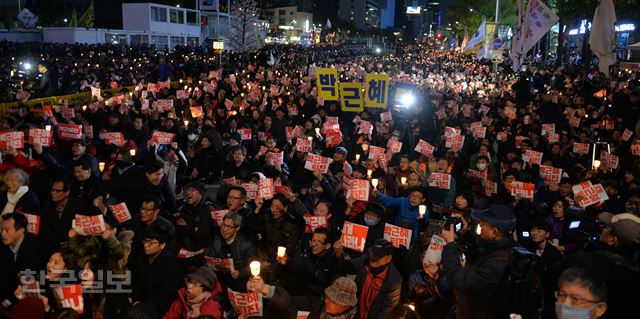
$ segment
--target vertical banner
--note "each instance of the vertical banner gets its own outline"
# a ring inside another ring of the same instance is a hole
[[[362,85],[359,83],[340,83],[340,90],[342,105],[342,111],[347,112],[362,112],[364,109],[364,105],[362,97]]]
[[[370,107],[382,108],[386,108],[387,106],[389,91],[389,76],[386,74],[371,74],[367,73],[365,79],[365,83],[366,87],[365,92],[365,106]]]
[[[525,18],[526,26],[524,26],[522,32],[524,32],[524,40],[522,54],[524,55],[548,32],[551,27],[559,21],[559,17],[547,6],[540,0],[530,0],[528,4],[527,15]]]
[[[338,101],[338,77],[337,70],[332,68],[317,68],[317,79],[318,95],[325,100],[332,101]]]

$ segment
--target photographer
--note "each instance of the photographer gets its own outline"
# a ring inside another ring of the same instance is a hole
[[[41,73],[40,83],[36,89],[38,97],[43,97],[56,96],[58,93],[58,76],[57,72],[53,69],[49,69],[48,65],[44,62],[38,63],[38,72]]]
[[[516,217],[513,211],[507,206],[499,204],[494,204],[484,211],[476,211],[471,214],[473,219],[479,221],[476,232],[479,236],[478,247],[481,256],[472,264],[466,266],[466,259],[461,257],[459,244],[455,242],[456,236],[453,225],[448,229],[443,229],[441,235],[446,243],[442,255],[442,263],[446,279],[452,289],[455,289],[458,299],[455,312],[458,319],[467,318],[497,318],[499,314],[496,300],[502,300],[504,292],[500,291],[500,283],[507,265],[510,252],[513,246],[513,241],[509,238],[516,224]]]

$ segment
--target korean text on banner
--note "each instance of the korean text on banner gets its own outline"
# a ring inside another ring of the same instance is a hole
[[[340,83],[340,88],[342,111],[347,112],[362,112],[364,109],[364,103],[362,97],[362,85],[359,83]]]
[[[82,284],[71,284],[73,285],[58,286],[53,289],[54,296],[55,296],[59,303],[63,308],[71,308],[79,314],[84,314],[84,303],[82,291]]]
[[[246,129],[239,129],[238,128],[237,133],[239,133],[242,141],[249,140],[253,139],[252,138],[252,130],[248,128],[244,128]]]
[[[184,248],[181,248],[178,253],[177,256],[178,259],[186,259],[194,257],[200,255],[204,253],[205,249],[197,250],[199,251],[191,251]]]
[[[534,196],[534,184],[530,183],[522,182],[518,181],[514,181],[511,185],[511,195],[515,196],[519,195],[523,198],[532,200]]]
[[[152,141],[157,143],[160,144],[171,144],[172,141],[175,136],[175,134],[166,132],[154,131],[152,135]]]
[[[318,95],[325,100],[330,101],[338,101],[338,77],[337,70],[332,68],[317,68],[317,79]]]
[[[368,227],[353,223],[345,221],[343,228],[341,240],[340,240],[345,247],[359,252],[364,252],[364,248],[368,231]]]
[[[58,129],[58,135],[60,139],[65,140],[76,140],[81,138],[82,136],[82,125],[64,124],[59,124],[57,125]]]
[[[312,171],[322,173],[327,173],[329,165],[333,160],[330,158],[317,155],[310,153],[307,156],[304,168]]]
[[[543,180],[548,181],[554,183],[559,183],[561,179],[562,173],[562,169],[553,167],[552,166],[540,165],[539,173],[543,179]]]
[[[426,253],[423,262],[437,263],[441,262],[442,256],[442,252],[445,244],[447,243],[440,236],[434,235],[432,237]]]
[[[14,131],[10,132],[0,133],[0,144],[1,144],[5,147],[10,146],[16,149],[20,149],[24,148],[24,132],[20,131]]]
[[[208,256],[204,256],[206,263],[208,267],[215,271],[225,272],[229,273],[235,271],[234,266],[233,259],[231,258],[215,258]]]
[[[90,216],[80,215],[75,215],[75,218],[72,223],[72,228],[74,228],[78,234],[82,236],[86,236],[99,235],[103,233],[106,229],[103,215]]]
[[[386,108],[388,103],[389,87],[389,76],[386,74],[373,74],[367,73],[365,79],[365,83],[366,87],[365,92],[365,105],[368,107]]]
[[[443,189],[450,189],[451,183],[451,178],[452,178],[450,174],[444,173],[433,172],[430,176],[431,181],[428,186],[430,186]]]
[[[385,222],[384,231],[384,239],[388,240],[394,247],[399,248],[400,246],[404,246],[409,249],[411,238],[412,230],[405,228],[386,223]]]
[[[418,143],[415,148],[415,150],[423,155],[428,156],[432,154],[434,150],[434,146],[425,141],[421,139],[420,139]]]
[[[275,192],[275,188],[273,180],[273,178],[261,178],[258,183],[258,193],[257,195],[266,200],[274,198],[273,197]]]
[[[311,153],[312,151],[312,141],[309,140],[304,138],[298,138],[296,142],[296,151],[301,152]]]
[[[351,197],[357,200],[364,201],[369,201],[369,192],[370,188],[368,180],[353,179],[349,181],[349,189],[346,196],[347,198]]]
[[[124,137],[122,133],[120,132],[106,132],[105,135],[105,144],[110,145],[114,145],[120,147],[124,145]]]
[[[228,291],[228,296],[229,300],[234,308],[238,314],[244,317],[263,317],[263,304],[262,295],[257,292],[244,293],[236,292],[230,289]]]
[[[228,212],[228,210],[211,210],[210,212],[212,220],[213,220],[218,227],[219,227],[222,225],[224,218],[224,217]]]
[[[16,208],[15,212],[24,215],[27,219],[28,224],[27,225],[27,232],[31,233],[38,236],[39,232],[40,222],[41,220],[39,215],[31,214],[23,212]]]
[[[31,128],[29,131],[29,144],[33,145],[38,144],[39,144],[45,147],[50,147],[51,145],[52,140],[53,132],[52,130],[41,129],[37,128]]]
[[[609,199],[606,192],[601,184],[597,184],[595,185],[588,185],[576,192],[574,188],[574,198],[580,199],[576,201],[580,207],[585,207],[605,201]]]
[[[526,149],[528,150],[525,150],[524,156],[526,160],[525,161],[532,165],[541,165],[542,161],[543,154],[544,153]]]
[[[118,204],[112,205],[110,205],[111,210],[114,216],[119,223],[122,223],[126,221],[131,219],[132,217],[125,202],[123,202]]]
[[[304,216],[305,224],[309,226],[311,231],[313,232],[316,228],[323,227],[327,227],[328,223],[327,222],[327,217],[325,216],[317,216],[305,214]]]

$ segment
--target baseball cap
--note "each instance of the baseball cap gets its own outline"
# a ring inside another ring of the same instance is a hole
[[[640,244],[640,217],[637,216],[630,213],[626,213],[614,215],[606,212],[598,215],[598,219],[602,222],[611,227],[613,234],[617,236],[622,241],[629,244]]]
[[[325,289],[325,296],[335,303],[341,305],[351,307],[355,306],[358,302],[357,297],[357,286],[354,280],[347,277],[338,277],[330,286]]]
[[[335,151],[336,153],[340,153],[346,156],[347,155],[347,151],[345,147],[341,146],[337,146],[339,147],[336,147]]]
[[[205,286],[211,290],[213,290],[215,287],[217,279],[216,275],[211,269],[206,266],[201,266],[192,273],[186,276],[190,279],[198,282]]]
[[[376,261],[385,256],[393,254],[393,247],[391,243],[385,239],[382,238],[375,240],[373,245],[369,247],[368,251],[371,261]]]
[[[498,229],[504,234],[507,235],[511,233],[515,227],[516,223],[516,216],[511,208],[503,204],[493,204],[485,210],[477,210],[472,212],[471,215],[472,219],[486,222]]]

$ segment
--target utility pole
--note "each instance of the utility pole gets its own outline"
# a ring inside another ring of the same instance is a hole
[[[496,0],[496,4],[495,21],[495,25],[496,39],[499,34],[499,12],[499,8],[500,0]],[[493,64],[493,72],[496,73],[497,73],[497,69],[498,65],[494,58],[492,56]],[[494,45],[492,44],[491,44],[492,46]]]

